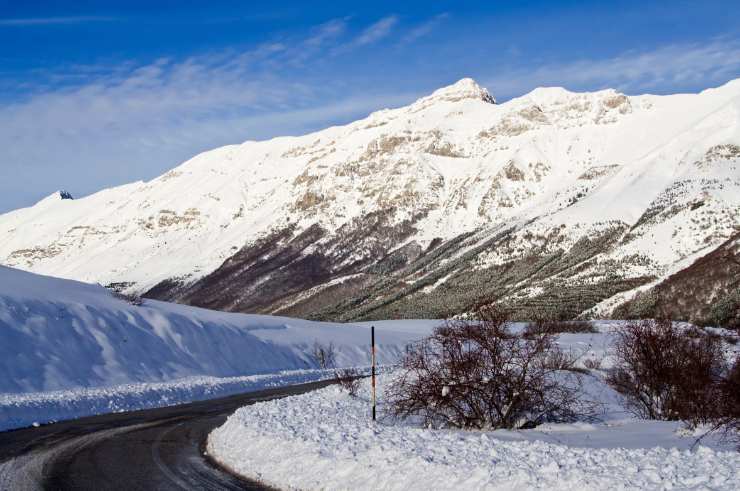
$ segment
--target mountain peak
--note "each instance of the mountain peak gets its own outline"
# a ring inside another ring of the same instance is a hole
[[[628,97],[612,90],[580,93],[546,87],[495,106],[487,91],[468,78],[406,106],[381,112],[353,123],[305,135],[223,147],[201,154],[155,180],[104,190],[71,202],[56,192],[38,205],[0,216],[0,264],[107,284],[125,284],[126,291],[213,308],[349,320],[413,315],[432,318],[463,311],[480,295],[489,295],[530,317],[538,314],[577,316],[593,308],[596,315],[607,314],[643,285],[678,271],[728,238],[740,225],[740,155],[736,129],[740,123],[735,85],[697,95]]]
[[[444,100],[453,102],[466,99],[478,99],[491,104],[496,104],[495,98],[484,88],[479,85],[471,78],[464,78],[451,85],[441,88],[432,93],[429,97],[424,99]]]
[[[562,87],[537,87],[524,96],[532,99],[545,101],[546,102],[554,100],[563,99],[575,94]]]

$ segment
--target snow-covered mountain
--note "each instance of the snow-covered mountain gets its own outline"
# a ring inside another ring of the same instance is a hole
[[[564,317],[597,313],[602,315],[716,249],[740,229],[740,80],[696,94],[626,96],[613,90],[577,94],[561,88],[543,88],[501,104],[471,79],[464,79],[402,108],[379,111],[360,121],[306,135],[232,145],[205,152],[150,182],[137,182],[74,200],[57,192],[31,207],[0,216],[0,263],[30,271],[105,284],[154,297],[220,309],[338,319],[432,317],[464,311],[481,298],[499,300],[527,316],[536,313]]]

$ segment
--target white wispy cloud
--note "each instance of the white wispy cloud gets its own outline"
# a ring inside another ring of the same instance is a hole
[[[307,46],[315,46],[317,47],[334,40],[346,32],[347,28],[347,24],[346,19],[339,18],[330,20],[314,28],[311,35],[304,41]]]
[[[391,35],[399,22],[398,16],[394,15],[389,15],[371,24],[360,31],[355,37],[336,44],[329,52],[330,56],[344,55],[354,51],[377,43]]]
[[[373,24],[364,29],[354,41],[354,44],[358,46],[362,46],[374,43],[388,36],[394,27],[398,22],[398,17],[394,15],[390,15],[381,19]]]
[[[280,40],[262,44],[248,51],[210,53],[179,60],[164,58],[145,64],[128,62],[112,67],[74,67],[68,78],[64,73],[39,73],[40,86],[21,99],[0,104],[0,212],[9,206],[2,201],[22,189],[33,189],[25,204],[59,188],[69,188],[85,194],[103,186],[156,176],[196,153],[216,146],[279,135],[304,133],[329,124],[355,119],[381,107],[409,102],[413,95],[393,93],[373,93],[342,86],[343,80],[312,80],[296,75],[295,60],[315,61],[342,42],[346,27],[344,19],[337,19],[311,29],[303,39]],[[64,88],[50,88],[42,79],[65,80]]]
[[[337,49],[357,49],[382,39],[401,41],[411,35],[410,41],[433,32],[433,20],[404,30],[394,15],[366,27],[353,37],[346,18],[334,19],[308,30],[303,37],[274,39],[246,51],[225,51],[178,59],[163,58],[146,64],[127,62],[114,65],[69,67],[67,71],[38,72],[38,86],[27,91],[25,96],[0,105],[0,212],[32,201],[61,187],[79,193],[89,193],[98,188],[158,175],[199,151],[225,144],[286,134],[299,134],[364,116],[373,110],[405,104],[422,94],[405,92],[393,77],[376,89],[351,83],[352,73],[335,74],[333,64],[318,72],[315,67],[335,55]],[[716,39],[704,44],[677,44],[600,59],[583,59],[533,65],[497,66],[495,75],[478,79],[500,98],[516,96],[542,85],[562,85],[575,90],[591,90],[611,86],[631,93],[659,89],[717,84],[740,75],[740,40]],[[430,78],[417,81],[420,87],[429,87],[439,81]],[[477,60],[481,74],[493,69],[483,60]],[[449,81],[449,72],[443,72],[440,79]],[[518,64],[525,57],[512,57]]]
[[[35,26],[44,25],[67,24],[74,24],[94,22],[107,22],[119,20],[117,17],[97,16],[68,16],[66,17],[48,17],[26,18],[0,18],[0,26]]]
[[[495,93],[505,97],[518,95],[537,87],[554,85],[576,90],[612,87],[628,93],[646,92],[664,88],[677,88],[699,85],[708,86],[715,83],[721,83],[740,75],[740,41],[729,39],[716,39],[706,43],[683,43],[667,45],[650,50],[625,52],[616,56],[602,59],[583,59],[554,63],[546,63],[538,66],[501,69],[499,73],[482,81]]]
[[[441,13],[418,25],[409,30],[401,39],[401,43],[410,43],[431,33],[445,20],[449,17],[449,13]]]

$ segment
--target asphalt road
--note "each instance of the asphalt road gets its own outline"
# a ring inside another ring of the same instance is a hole
[[[204,444],[210,431],[224,422],[227,416],[240,406],[306,392],[328,385],[332,381],[325,381],[241,394],[224,398],[164,408],[90,417],[43,426],[0,433],[0,475],[0,489],[100,490],[269,489],[258,483],[238,477],[219,467],[205,455]]]

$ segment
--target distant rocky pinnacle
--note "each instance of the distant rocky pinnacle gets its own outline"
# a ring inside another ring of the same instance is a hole
[[[440,89],[434,92],[431,96],[421,99],[419,102],[430,100],[454,102],[465,99],[477,99],[492,104],[496,104],[495,98],[489,93],[487,89],[480,87],[472,78],[464,78],[454,84]]]
[[[352,123],[301,136],[230,145],[202,153],[157,178],[113,188],[57,206],[48,198],[29,208],[0,215],[0,263],[30,271],[111,285],[119,290],[216,309],[342,320],[394,318],[437,318],[469,311],[478,301],[497,302],[522,317],[646,316],[670,302],[675,316],[710,323],[720,315],[712,305],[734,305],[740,274],[730,256],[737,257],[740,226],[740,80],[696,94],[630,96],[611,90],[577,94],[562,88],[542,88],[500,104],[472,79],[464,79],[401,108],[379,111]],[[705,285],[690,303],[681,298],[695,284]]]

